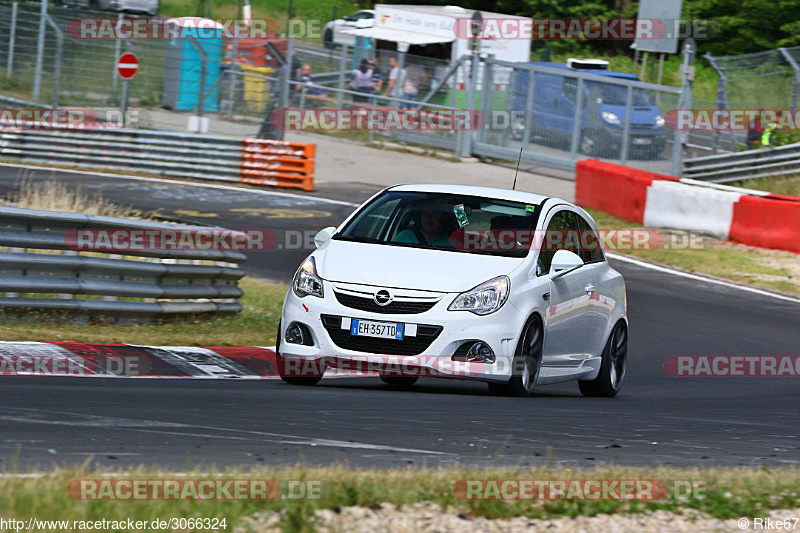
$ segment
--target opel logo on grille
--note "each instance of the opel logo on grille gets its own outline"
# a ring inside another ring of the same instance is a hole
[[[381,306],[385,306],[391,303],[393,299],[392,295],[386,290],[381,290],[376,292],[374,296],[374,300],[376,304]]]

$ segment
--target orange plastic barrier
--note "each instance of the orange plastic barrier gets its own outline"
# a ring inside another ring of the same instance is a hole
[[[261,139],[243,138],[241,173],[240,182],[252,184],[301,189],[307,191],[313,190],[314,159],[316,148],[314,144]]]

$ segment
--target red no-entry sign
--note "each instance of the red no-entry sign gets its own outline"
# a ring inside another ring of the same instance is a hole
[[[126,79],[132,78],[137,72],[139,67],[138,60],[134,54],[128,52],[120,56],[117,66],[117,70],[121,78]]]

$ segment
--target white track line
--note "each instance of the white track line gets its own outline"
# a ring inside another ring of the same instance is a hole
[[[617,260],[634,264],[641,267],[682,277],[694,280],[723,286],[774,298],[795,303],[800,303],[800,299],[775,293],[768,291],[717,279],[689,273],[635,259],[628,256],[612,253],[606,253],[607,256]]]
[[[184,185],[189,186],[209,188],[235,191],[240,192],[245,191],[263,195],[280,196],[346,206],[356,207],[362,204],[354,203],[304,195],[289,193],[223,185],[208,183],[210,184],[190,182],[163,178],[155,178],[78,170],[23,165],[2,163],[0,167],[5,167],[35,170],[53,171],[92,176],[117,178],[130,180],[156,182]]]

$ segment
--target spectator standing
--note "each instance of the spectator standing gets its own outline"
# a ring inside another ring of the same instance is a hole
[[[402,98],[405,100],[412,100],[416,101],[418,99],[419,89],[423,76],[421,69],[418,65],[410,65],[407,71],[402,88]],[[408,103],[403,103],[400,109],[416,109],[415,105]]]
[[[389,75],[389,79],[384,96],[396,98],[401,98],[403,93],[402,89],[407,73],[406,69],[400,69],[396,58],[392,57],[389,60],[389,64],[391,68]]]
[[[376,58],[369,61],[372,68],[373,75],[372,76],[373,94],[379,94],[383,86],[383,73],[380,64],[379,60]],[[375,104],[376,99],[372,97],[367,101],[371,104]]]
[[[319,85],[314,84],[311,75],[311,66],[307,64],[302,66],[300,72],[299,83],[296,84],[295,88],[298,105],[302,94],[313,96],[322,96],[327,94],[327,90]],[[316,107],[316,102],[312,102],[308,107]]]
[[[368,59],[362,59],[358,69],[353,71],[353,78],[350,85],[353,90],[365,94],[353,95],[353,102],[366,103],[370,97],[366,95],[374,93],[373,76],[373,71]]]

